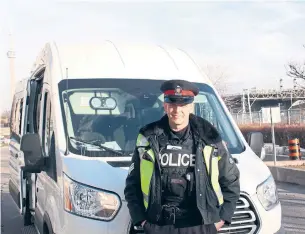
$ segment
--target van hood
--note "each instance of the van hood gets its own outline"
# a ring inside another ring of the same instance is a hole
[[[245,192],[250,195],[252,195],[256,193],[257,186],[266,180],[271,174],[270,170],[269,169],[261,159],[257,156],[255,154],[250,148],[246,148],[246,150],[242,153],[238,155],[231,155],[238,160],[238,161],[237,165],[240,172],[240,184],[241,192]]]
[[[108,164],[104,158],[92,158],[81,156],[71,154],[71,156],[63,156],[63,169],[65,174],[77,182],[97,188],[113,192],[120,196],[121,200],[125,201],[124,190],[125,186],[125,182],[128,172],[128,167],[120,168],[122,167],[115,167]]]
[[[125,200],[124,192],[125,182],[128,172],[128,164],[131,162],[126,158],[119,163],[119,158],[115,161],[104,158],[91,158],[82,156],[72,155],[70,156],[64,156],[63,158],[64,172],[72,179],[85,185],[89,185],[98,189],[102,189],[114,192],[119,195],[122,200]],[[244,152],[238,155],[231,155],[238,160],[237,166],[240,172],[240,180],[241,192],[244,192],[252,196],[256,193],[257,186],[266,180],[271,174],[271,172],[261,159],[254,154],[250,148],[247,148]]]

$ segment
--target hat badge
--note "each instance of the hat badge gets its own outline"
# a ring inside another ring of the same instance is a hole
[[[175,95],[182,95],[182,88],[179,86],[178,85],[175,89]]]

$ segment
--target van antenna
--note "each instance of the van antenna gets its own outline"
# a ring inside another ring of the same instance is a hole
[[[67,102],[67,99],[65,101],[65,97],[66,98],[68,98],[68,94],[67,94],[68,92],[68,68],[66,68],[66,93],[67,95],[64,96],[65,108],[65,116],[67,121],[67,118],[68,106],[66,102]],[[66,141],[66,148],[65,155],[68,155],[69,151],[69,146],[68,148],[69,141],[69,137],[68,128],[65,130],[67,130]],[[67,122],[66,125],[67,127]]]

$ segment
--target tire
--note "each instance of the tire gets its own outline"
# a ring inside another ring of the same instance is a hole
[[[51,223],[50,219],[47,213],[45,213],[44,218],[43,233],[44,234],[54,234],[54,233]]]
[[[25,212],[23,216],[23,220],[24,226],[28,226],[33,224],[32,220],[32,216],[29,208],[29,190],[27,186],[26,192],[25,207]]]
[[[43,230],[43,234],[50,234],[49,230],[46,223],[44,223]]]

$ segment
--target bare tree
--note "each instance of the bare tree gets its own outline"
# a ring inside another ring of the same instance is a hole
[[[202,70],[211,81],[217,90],[220,94],[222,96],[225,94],[228,88],[228,81],[229,77],[225,68],[219,65],[206,65],[201,67]]]
[[[0,117],[0,121],[1,125],[5,127],[9,125],[8,124],[10,120],[10,112],[9,110],[5,110],[3,111],[2,112]]]
[[[1,114],[1,118],[9,118],[10,116],[10,110],[3,110]]]
[[[304,79],[305,81],[305,61],[303,65],[302,65],[295,63],[290,63],[288,64],[288,68],[287,75],[290,77],[300,79]]]
[[[241,103],[240,98],[239,98],[235,95],[230,95],[228,94],[229,82],[229,76],[227,70],[223,66],[219,65],[204,65],[206,66],[201,66],[201,69],[205,74],[211,81],[224,101],[229,110],[232,111],[237,108],[237,109],[241,108]]]
[[[287,74],[288,76],[293,78],[297,81],[298,79],[299,83],[298,81],[297,85],[303,88],[305,88],[305,85],[299,84],[301,83],[305,83],[305,62],[304,60],[303,64],[295,63],[297,62],[292,62],[288,63],[288,67],[286,68],[287,70]],[[302,46],[305,48],[305,45]]]

